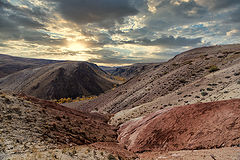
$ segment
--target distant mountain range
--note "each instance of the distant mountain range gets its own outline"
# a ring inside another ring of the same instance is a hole
[[[100,66],[101,69],[107,72],[111,75],[114,76],[118,76],[124,78],[129,79],[151,68],[157,67],[163,63],[137,63],[132,65],[126,66],[109,67],[104,66]]]

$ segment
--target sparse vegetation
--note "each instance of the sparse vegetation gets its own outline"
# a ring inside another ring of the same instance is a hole
[[[215,89],[209,88],[205,89],[208,91],[213,91]]]
[[[208,93],[206,92],[201,92],[201,95],[204,96],[208,95]]]
[[[118,76],[113,76],[113,79],[119,81],[125,82],[127,80],[125,78]]]
[[[87,100],[91,100],[97,98],[97,96],[81,96],[83,97],[78,97],[74,99],[70,98],[62,98],[58,100],[52,100],[55,102],[60,104],[65,103],[77,102]]]
[[[215,65],[213,65],[209,67],[209,71],[210,73],[215,72],[219,70],[221,70]]]

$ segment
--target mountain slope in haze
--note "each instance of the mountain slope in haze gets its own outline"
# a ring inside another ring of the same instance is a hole
[[[112,74],[112,71],[113,73],[116,69],[117,68],[119,67],[115,67],[103,66],[99,66],[99,68],[100,68],[104,71],[110,74]]]
[[[113,72],[112,70],[111,75],[116,76],[125,77],[123,78],[129,79],[143,72],[152,68],[156,68],[160,66],[163,63],[137,63],[129,66],[117,67]]]
[[[152,101],[158,98],[175,92],[181,88],[203,78],[208,75],[213,74],[219,70],[221,70],[239,64],[240,52],[240,44],[232,45],[215,46],[198,48],[188,51],[182,53],[178,55],[172,59],[156,68],[152,68],[134,77],[120,86],[114,90],[112,90],[87,103],[81,104],[74,106],[77,109],[88,111],[92,111],[96,110],[100,112],[116,113],[125,109],[130,109]],[[155,107],[159,108],[174,105],[171,103],[171,99],[168,99],[168,103],[164,104],[160,102]],[[191,91],[190,89],[187,95],[191,95]],[[199,94],[205,94],[204,92]]]
[[[22,71],[15,73],[1,79],[0,80],[0,88],[4,90],[9,90],[18,93],[22,92],[27,94],[33,96],[44,99],[57,99],[69,97],[74,98],[81,96],[97,95],[103,92],[112,88],[115,84],[105,72],[98,68],[95,64],[84,62],[64,62],[47,65],[42,67],[31,69],[26,69]]]
[[[88,114],[70,109],[52,102],[22,95],[23,96],[18,96],[1,92],[0,95],[0,133],[0,155],[3,154],[7,155],[10,154],[28,152],[44,151],[49,149],[58,148],[71,147],[69,146],[88,144],[96,142],[115,142],[117,135],[114,127],[109,126],[107,123],[108,118],[104,116],[96,114]]]
[[[4,55],[0,54],[0,78],[4,77],[11,74],[19,71],[24,69],[31,68],[41,67],[42,66],[53,63],[58,63],[63,61],[47,60],[41,59],[37,59],[25,58],[11,56],[7,55]]]

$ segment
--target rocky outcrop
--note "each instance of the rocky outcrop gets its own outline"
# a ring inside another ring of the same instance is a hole
[[[128,149],[128,150],[136,152],[153,151],[173,151],[184,150],[208,149],[221,147],[236,146],[240,144],[240,134],[239,136],[240,128],[240,99],[234,99],[236,100],[231,100],[207,103],[203,103],[184,106],[176,107],[169,107],[141,118],[124,123],[119,130],[119,134],[118,141]]]

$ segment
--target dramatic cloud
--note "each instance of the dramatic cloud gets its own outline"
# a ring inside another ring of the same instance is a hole
[[[231,21],[236,23],[240,23],[240,6],[236,9],[235,9],[233,13],[232,12],[230,16],[231,20],[230,18]]]
[[[164,36],[162,37],[154,40],[150,40],[146,38],[144,39],[139,39],[135,41],[128,41],[124,43],[135,44],[137,44],[147,46],[161,46],[170,47],[175,46],[173,47],[184,46],[193,46],[199,44],[197,43],[201,43],[202,38],[188,39],[184,37],[178,37],[176,38],[172,36]]]
[[[181,52],[196,47],[218,44],[239,43],[240,29],[240,0],[24,0],[20,1],[14,0],[0,0],[0,52],[4,54],[9,54],[17,56],[67,60],[81,60],[88,61],[102,65],[124,65],[142,62],[155,62],[166,61]]]
[[[115,52],[107,50],[100,50],[100,51],[93,53],[101,56],[97,58],[93,58],[89,59],[89,62],[103,64],[113,64],[118,65],[129,64],[138,63],[140,60],[142,63],[146,63],[161,62],[166,61],[166,59],[156,58],[152,58],[150,57],[146,58],[127,56],[127,57],[122,55],[117,52]]]
[[[130,5],[129,0],[66,0],[56,0],[57,5],[57,9],[62,15],[66,20],[70,20],[74,22],[79,24],[98,23],[102,26],[107,26],[111,25],[112,26],[114,22],[122,23],[124,17],[132,15],[136,15],[138,12],[138,10],[134,8],[134,7]]]
[[[202,5],[200,6],[206,7],[212,10],[217,10],[226,8],[231,6],[240,4],[240,1],[238,0],[195,0],[197,4]]]

